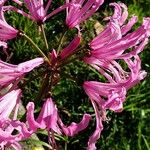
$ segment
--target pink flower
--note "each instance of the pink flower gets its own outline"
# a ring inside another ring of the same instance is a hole
[[[103,4],[104,0],[89,0],[85,2],[85,0],[66,0],[66,3],[72,3],[72,5],[71,6],[67,8],[66,23],[67,24],[69,28],[73,28],[76,27],[82,22],[94,14],[102,4]]]
[[[36,67],[37,67],[43,63],[44,62],[43,58],[36,58],[19,64],[18,65],[14,65],[4,62],[1,60],[0,61],[0,89],[7,86],[11,83],[14,83],[14,88],[16,84],[22,79],[25,74],[31,71]]]
[[[20,98],[21,94],[21,90],[19,89],[17,90],[12,90],[12,91],[8,93],[3,96],[1,96],[0,101],[0,148],[8,147],[12,147],[16,149],[17,150],[21,150],[21,147],[18,142],[22,140],[30,137],[32,133],[33,132],[29,132],[25,124],[20,122],[21,121],[16,121],[17,117],[17,115],[19,107]],[[18,132],[13,132],[16,131]]]
[[[92,50],[91,51],[91,56],[100,59],[106,58],[105,59],[109,60],[126,58],[130,58],[135,55],[136,55],[142,51],[147,43],[148,43],[148,39],[150,31],[148,24],[150,24],[150,19],[146,18],[144,20],[142,26],[137,29],[136,31],[129,33],[128,32],[136,22],[137,21],[137,17],[133,16],[126,25],[123,25],[128,15],[126,6],[125,5],[121,3],[117,4],[117,3],[110,4],[114,6],[115,6],[115,12],[113,16],[109,17],[110,21],[104,30],[95,38],[91,41],[90,46]],[[130,47],[131,51],[130,52],[126,52],[127,48],[128,50]],[[122,7],[124,10],[123,14],[122,12]]]
[[[48,98],[43,105],[43,106],[37,119],[35,121],[34,116],[34,104],[33,102],[29,102],[27,106],[27,120],[29,127],[30,130],[32,131],[36,131],[37,129],[38,128],[50,130],[51,129],[56,132],[60,134],[61,133],[57,123],[58,117],[56,105],[53,104],[55,103],[53,103],[51,98]]]
[[[35,131],[39,128],[43,129],[52,130],[59,134],[63,133],[62,132],[66,135],[71,136],[73,136],[79,132],[87,127],[89,123],[91,117],[89,116],[91,115],[86,114],[83,116],[82,121],[78,124],[73,122],[70,126],[66,127],[63,123],[58,115],[58,111],[55,104],[53,102],[51,98],[48,98],[43,105],[43,106],[37,119],[35,121],[34,116],[34,103],[30,102],[27,106],[27,120],[29,127],[29,128],[31,131]]]
[[[29,132],[25,124],[19,121],[13,120],[2,120],[4,121],[0,121],[0,148],[8,147],[12,147],[17,150],[21,150],[22,149],[20,144],[19,143],[19,142],[28,138],[32,135],[32,132]]]
[[[86,93],[89,97],[93,105],[96,115],[96,120],[97,124],[96,129],[92,136],[90,137],[88,145],[88,150],[91,150],[96,149],[95,144],[96,140],[98,140],[100,133],[103,128],[102,127],[102,120],[105,121],[106,119],[106,115],[105,111],[108,109],[117,112],[119,112],[123,110],[123,103],[125,100],[127,91],[138,83],[143,79],[145,78],[146,74],[146,72],[141,70],[141,62],[139,57],[138,56],[134,56],[133,58],[124,59],[127,65],[130,72],[124,71],[120,64],[113,60],[112,61],[102,60],[97,59],[93,57],[85,58],[85,61],[93,67],[103,75],[108,81],[105,83],[94,81],[85,81],[83,87]]]
[[[4,17],[4,11],[2,6],[0,4],[0,41],[6,41],[12,39],[16,37],[19,31],[14,28],[7,23]]]
[[[4,7],[5,11],[8,10],[12,10],[21,14],[24,16],[25,16],[35,21],[40,24],[44,22],[47,19],[58,13],[63,10],[70,6],[70,4],[68,3],[61,6],[56,9],[49,14],[47,14],[47,12],[51,4],[52,0],[48,0],[48,1],[45,7],[44,6],[44,1],[42,0],[24,0],[24,2],[26,6],[30,13],[30,14],[27,13],[13,6],[6,6]]]

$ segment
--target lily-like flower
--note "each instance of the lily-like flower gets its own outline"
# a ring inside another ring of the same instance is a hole
[[[33,20],[34,21],[35,21],[39,24],[43,23],[45,20],[49,18],[63,10],[70,6],[70,5],[71,4],[67,3],[59,7],[53,11],[49,14],[47,14],[49,8],[51,4],[52,0],[48,0],[47,5],[46,3],[46,7],[43,0],[24,0],[24,2],[26,6],[30,13],[30,14],[27,13],[22,10],[19,9],[13,6],[4,6],[5,11],[8,10],[6,11],[12,10],[21,14],[24,16],[29,18]],[[21,1],[20,2],[21,4]]]
[[[90,44],[92,57],[97,57],[95,58],[101,59],[105,58],[108,60],[119,59],[126,58],[130,58],[139,53],[143,50],[145,46],[148,42],[148,39],[150,31],[148,24],[150,24],[150,19],[146,18],[144,20],[142,26],[137,29],[136,31],[128,33],[136,22],[138,17],[134,16],[133,16],[126,25],[123,25],[127,17],[127,9],[124,4],[120,3],[119,4],[115,3],[111,4],[111,5],[115,6],[115,12],[113,16],[109,17],[110,21],[106,27],[97,37],[92,40]],[[122,7],[125,10],[122,14]],[[132,51],[128,52],[125,51],[129,49]]]
[[[59,134],[65,133],[64,134],[69,136],[73,136],[79,132],[85,129],[88,125],[91,117],[87,114],[84,115],[80,123],[79,124],[75,123],[71,123],[71,125],[67,127],[64,125],[60,118],[58,114],[58,111],[56,106],[53,102],[51,98],[48,98],[45,102],[43,106],[37,119],[35,121],[34,116],[34,103],[30,102],[27,106],[27,122],[31,131],[35,131],[39,128],[43,129],[52,130]]]
[[[51,129],[56,132],[60,134],[61,133],[57,123],[58,117],[56,105],[55,106],[51,98],[48,98],[43,105],[43,106],[37,119],[35,121],[34,116],[34,104],[33,102],[29,102],[27,106],[27,120],[29,127],[30,130],[32,131],[36,131],[38,128],[50,130]]]
[[[32,135],[32,132],[29,132],[27,127],[25,123],[15,120],[4,120],[0,121],[0,148],[4,149],[4,147],[12,147],[16,150],[22,150],[21,145],[20,146],[19,142],[28,138]]]
[[[66,3],[70,3],[72,4],[71,6],[67,8],[66,19],[66,23],[70,29],[71,28],[78,27],[80,23],[84,21],[95,13],[102,4],[103,4],[104,0],[86,0],[88,1],[82,0],[66,0]]]
[[[21,121],[16,121],[20,102],[21,90],[19,89],[15,90],[13,90],[5,95],[0,97],[0,148],[4,149],[4,147],[12,147],[16,149],[17,150],[21,150],[21,147],[19,143],[18,142],[25,139],[30,137],[32,133],[33,132],[29,132],[26,125],[25,124],[20,122]],[[16,131],[18,132],[13,132]]]
[[[14,83],[14,88],[15,86],[20,80],[21,79],[22,79],[24,75],[40,65],[44,62],[44,59],[42,58],[36,58],[19,64],[18,65],[14,65],[4,62],[1,60],[0,61],[0,89],[9,85],[12,83]]]
[[[127,91],[138,83],[145,78],[146,74],[146,72],[141,70],[141,62],[139,57],[138,56],[134,56],[134,57],[129,59],[125,59],[125,61],[127,65],[130,72],[124,71],[120,64],[115,61],[114,60],[109,62],[110,61],[96,59],[92,57],[86,58],[85,57],[85,61],[101,73],[108,81],[105,83],[94,81],[86,81],[83,86],[86,93],[89,97],[93,105],[96,114],[100,114],[96,116],[97,124],[101,124],[102,120],[106,121],[106,113],[105,113],[107,109],[117,112],[119,112],[123,110],[123,103],[125,100]],[[95,149],[95,144],[98,139],[99,135],[97,138],[93,138],[95,137],[95,133],[101,132],[102,128],[102,124],[101,127],[96,129],[93,135],[90,137],[88,145],[88,149],[91,150]],[[100,113],[97,112],[101,111],[100,112]]]

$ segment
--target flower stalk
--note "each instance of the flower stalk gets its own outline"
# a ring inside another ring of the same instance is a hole
[[[49,48],[48,43],[45,32],[44,28],[44,24],[41,24],[40,27],[44,40],[45,45],[47,52]]]
[[[39,47],[35,44],[31,38],[24,33],[20,33],[20,35],[26,39],[39,53],[44,59],[46,63],[47,62],[50,66],[50,62],[48,58],[47,57]]]

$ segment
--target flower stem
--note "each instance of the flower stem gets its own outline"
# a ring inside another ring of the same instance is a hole
[[[50,63],[50,61],[49,60],[39,47],[35,44],[31,38],[24,33],[20,33],[20,35],[24,37],[28,42],[32,44],[32,45],[39,53],[44,59],[49,65]]]
[[[67,136],[65,142],[65,146],[64,150],[67,150],[68,142],[68,138]]]
[[[44,40],[47,51],[49,48],[47,40],[45,33],[44,26],[42,23],[40,26],[40,30],[41,29]]]
[[[66,29],[63,34],[62,32],[62,34],[59,45],[57,49],[57,54],[58,54],[62,47],[63,41],[64,43],[65,36],[67,32]]]

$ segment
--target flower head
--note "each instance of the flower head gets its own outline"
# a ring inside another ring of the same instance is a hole
[[[39,128],[43,129],[52,130],[59,134],[63,133],[68,136],[73,136],[87,127],[89,123],[91,116],[87,114],[84,115],[80,123],[78,124],[73,122],[71,125],[67,126],[64,125],[60,117],[59,117],[57,108],[54,104],[51,98],[47,98],[42,108],[37,119],[35,121],[34,116],[34,103],[30,102],[27,106],[27,120],[29,127],[29,128],[31,131],[35,131]]]
[[[22,140],[24,140],[28,138],[32,135],[32,132],[29,132],[27,127],[25,123],[15,120],[3,120],[5,121],[0,121],[0,148],[8,147],[12,147],[17,150],[21,150],[22,149],[20,144],[18,143]]]
[[[76,27],[82,22],[94,14],[102,4],[103,4],[104,0],[86,0],[88,1],[82,0],[66,0],[67,3],[71,3],[71,6],[67,8],[66,24],[67,24],[69,28],[73,28]]]
[[[59,133],[60,133],[60,130],[57,123],[58,117],[56,105],[53,104],[55,103],[53,103],[51,98],[48,98],[43,105],[43,106],[37,119],[35,121],[34,116],[34,103],[30,102],[29,104],[28,102],[27,109],[27,119],[29,127],[30,130],[35,131],[39,128],[44,129],[50,130],[51,129],[56,132]]]
[[[99,59],[107,58],[109,60],[126,58],[130,58],[139,53],[143,50],[145,46],[148,42],[148,39],[150,30],[147,24],[149,24],[150,20],[145,18],[141,27],[139,27],[136,31],[128,33],[136,22],[138,17],[134,16],[133,16],[125,26],[124,23],[127,18],[128,12],[127,14],[127,9],[124,4],[120,3],[119,4],[115,3],[111,4],[111,5],[115,6],[115,11],[113,16],[108,18],[110,21],[102,32],[90,42],[91,52],[92,57],[95,57]],[[125,51],[129,49],[132,51],[128,52]],[[122,9],[124,9],[124,11],[122,14]]]
[[[46,7],[43,0],[24,0],[24,2],[26,6],[30,13],[27,13],[13,6],[5,6],[4,8],[9,11],[10,10],[17,12],[31,19],[39,24],[41,24],[47,19],[58,13],[63,10],[67,8],[70,4],[68,3],[61,6],[51,12],[52,13],[47,14],[49,8],[51,4],[52,0],[48,0],[47,5],[46,3]],[[19,3],[23,4],[22,3],[22,2],[17,0],[14,0],[14,2]]]
[[[131,57],[133,58],[124,59],[125,63],[127,64],[128,68],[127,70],[130,70],[130,72],[123,69],[119,63],[114,60],[108,61],[110,60],[101,59],[101,60],[94,57],[89,57],[85,58],[85,62],[89,64],[105,77],[107,81],[104,83],[96,81],[86,81],[83,86],[86,93],[89,97],[94,108],[96,116],[96,123],[97,123],[95,132],[91,136],[88,143],[88,149],[91,150],[96,149],[95,145],[96,141],[100,137],[100,133],[103,128],[102,124],[103,123],[101,122],[106,120],[106,110],[111,110],[117,112],[119,112],[123,110],[123,103],[125,100],[127,91],[138,83],[145,78],[146,74],[146,72],[141,70],[141,62],[139,56],[135,55],[137,56]]]

